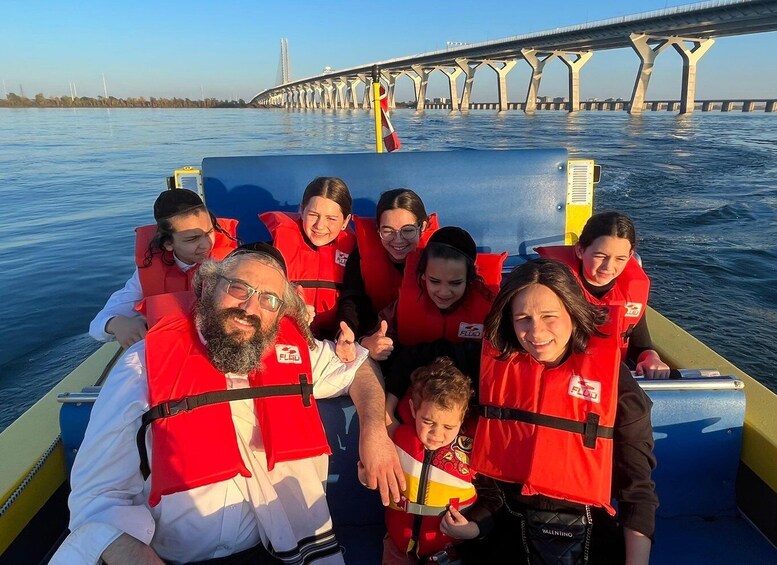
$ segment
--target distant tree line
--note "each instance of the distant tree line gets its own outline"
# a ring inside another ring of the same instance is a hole
[[[203,100],[192,100],[188,98],[178,98],[136,97],[120,98],[99,96],[95,98],[90,97],[52,96],[47,97],[42,93],[37,94],[31,99],[11,92],[7,94],[5,99],[0,98],[0,107],[27,107],[50,108],[94,107],[107,108],[244,108],[252,106],[241,99],[237,101],[219,100],[212,98],[207,98]]]

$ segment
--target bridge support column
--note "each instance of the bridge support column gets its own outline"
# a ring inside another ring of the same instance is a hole
[[[323,85],[320,83],[316,83],[313,90],[314,90],[313,98],[314,100],[312,108],[319,108],[323,109],[325,107],[324,100],[324,94]]]
[[[334,85],[332,79],[323,82],[323,95],[321,106],[322,109],[334,109]]]
[[[416,64],[411,66],[411,69],[416,73],[416,77],[411,77],[414,82],[416,98],[416,110],[420,111],[424,110],[426,93],[428,82],[428,78],[430,74],[434,69],[428,70],[424,69],[421,65]]]
[[[728,112],[733,110],[733,102],[731,101],[723,101],[721,105],[721,111],[724,112]]]
[[[642,112],[647,89],[653,69],[655,59],[660,52],[670,45],[670,40],[666,38],[652,38],[644,34],[630,34],[630,40],[633,48],[641,60],[631,99],[629,113],[632,114],[638,114]],[[657,45],[651,46],[648,41],[656,41],[660,41]]]
[[[301,110],[307,108],[307,88],[297,87],[297,94],[298,106]]]
[[[405,72],[393,73],[389,71],[381,71],[381,77],[385,80],[387,85],[386,88],[388,99],[388,107],[390,110],[396,108],[395,95],[395,89],[396,79]]]
[[[522,56],[532,68],[532,73],[526,99],[524,110],[527,113],[533,113],[537,108],[537,97],[545,64],[549,62],[558,55],[557,51],[546,55],[539,55],[536,49],[524,49],[521,49]]]
[[[359,107],[358,100],[357,86],[363,80],[359,77],[354,78],[350,77],[346,79],[347,84],[346,99],[346,103],[348,108],[355,109]]]
[[[497,67],[498,61],[491,61],[487,62],[488,66],[492,68],[497,73],[498,103],[500,112],[508,110],[508,98],[506,80],[507,75],[517,63],[517,59],[502,61],[503,65],[501,68]]]
[[[569,58],[569,54],[561,54],[559,57],[569,70],[569,112],[577,112],[580,108],[580,95],[579,74],[582,67],[591,57],[594,52],[589,51],[572,54],[577,57],[574,61]]]
[[[693,43],[693,47],[689,48],[681,41],[673,42],[673,46],[682,58],[683,62],[681,99],[680,106],[680,114],[692,113],[694,109],[695,99],[695,89],[696,65],[698,61],[709,49],[714,44],[714,39],[710,38],[698,39],[685,40]]]
[[[773,112],[777,111],[777,100],[766,100],[765,112]]]
[[[463,72],[461,68],[457,67],[454,67],[449,70],[451,71],[441,68],[442,72],[447,76],[449,83],[449,89],[450,107],[451,111],[455,111],[459,110],[459,102],[457,86],[456,82],[458,78]]]
[[[750,112],[754,110],[755,108],[755,102],[750,100],[744,100],[743,103],[742,111],[745,112]]]
[[[343,78],[338,78],[334,83],[335,92],[334,101],[334,108],[344,109],[347,105],[345,99],[345,94],[346,80]]]
[[[702,103],[702,111],[705,112],[711,111],[715,109],[715,104],[712,102],[706,101]]]
[[[471,63],[465,58],[455,59],[457,65],[465,74],[465,80],[460,103],[460,107],[461,111],[468,111],[470,108],[470,97],[475,74],[477,70],[483,63]]]

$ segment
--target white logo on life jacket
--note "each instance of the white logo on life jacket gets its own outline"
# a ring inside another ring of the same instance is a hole
[[[285,345],[279,344],[275,346],[277,362],[284,364],[302,364],[302,358],[298,347],[293,345]]]
[[[335,257],[335,263],[341,267],[345,267],[349,254],[343,252],[339,250],[336,250]]]
[[[483,335],[483,324],[461,322],[459,326],[458,332],[457,336],[461,338],[478,339],[482,339]]]
[[[575,397],[588,401],[599,403],[601,402],[601,395],[602,387],[601,382],[588,380],[578,375],[573,375],[570,380],[568,394]]]
[[[643,303],[631,302],[626,302],[624,305],[626,310],[625,317],[640,317],[643,307]]]

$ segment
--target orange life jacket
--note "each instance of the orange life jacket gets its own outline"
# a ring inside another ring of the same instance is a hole
[[[601,298],[596,298],[585,289],[580,273],[581,267],[581,261],[576,255],[574,246],[552,246],[536,248],[537,253],[544,257],[557,260],[567,265],[573,272],[590,303],[600,306],[607,306],[610,310],[609,321],[598,328],[604,333],[616,338],[624,360],[628,347],[629,337],[634,328],[644,315],[647,305],[650,286],[649,279],[637,260],[632,256],[627,263],[623,271],[615,280],[613,287]]]
[[[164,251],[160,254],[155,254],[150,265],[144,268],[145,256],[150,242],[156,233],[157,228],[156,224],[136,227],[135,260],[144,297],[170,292],[190,291],[193,277],[199,265],[194,266],[185,273],[175,264],[172,252]],[[216,220],[219,226],[228,236],[216,230],[214,231],[215,239],[214,245],[211,251],[210,258],[216,260],[221,260],[237,247],[236,234],[238,220],[220,218]]]
[[[402,275],[397,269],[383,246],[377,230],[377,224],[375,218],[358,217],[353,215],[357,243],[359,248],[361,273],[366,292],[369,297],[376,312],[379,312],[397,299],[402,281]],[[437,215],[432,213],[427,220],[427,229],[421,234],[417,249],[423,249],[431,236],[439,227]]]
[[[332,337],[337,331],[337,305],[343,280],[346,262],[355,245],[355,236],[350,229],[340,231],[335,240],[328,245],[313,247],[307,243],[304,235],[299,214],[274,211],[260,214],[259,217],[267,227],[273,239],[273,245],[281,251],[286,263],[289,280],[300,285],[304,290],[306,303],[314,306],[316,314],[310,328],[316,336]]]
[[[172,315],[162,319],[146,335],[146,360],[150,409],[143,418],[143,425],[137,437],[142,462],[145,454],[145,427],[150,423],[152,431],[151,484],[149,504],[154,507],[164,495],[179,492],[229,479],[237,475],[251,476],[240,454],[230,408],[228,402],[213,395],[244,395],[255,392],[266,396],[254,399],[258,428],[261,432],[269,471],[277,463],[331,453],[315,401],[312,397],[312,376],[308,344],[296,324],[286,317],[281,319],[277,338],[261,360],[261,370],[249,374],[250,389],[226,390],[226,376],[213,366],[191,318]],[[196,395],[208,395],[211,403],[201,402]]]
[[[392,541],[400,550],[420,556],[431,556],[456,540],[442,533],[439,528],[445,509],[449,504],[460,511],[472,505],[477,497],[472,481],[472,474],[468,465],[472,447],[472,435],[463,425],[459,434],[450,445],[433,451],[426,450],[416,434],[415,424],[399,426],[395,431],[394,440],[405,476],[407,488],[402,494],[399,504],[392,502],[386,510],[386,527]],[[421,515],[420,524],[416,524],[416,518]]]
[[[481,357],[479,396],[481,412],[477,427],[471,464],[473,470],[502,481],[522,484],[522,495],[538,495],[602,507],[612,514],[611,495],[613,436],[617,405],[620,358],[618,350],[612,339],[592,337],[585,353],[572,353],[560,366],[548,368],[526,353],[517,353],[502,361],[496,359],[497,353],[489,342],[484,341]]]
[[[469,284],[459,304],[450,312],[443,313],[435,304],[424,287],[418,284],[417,267],[422,252],[416,251],[408,255],[405,264],[405,271],[398,298],[396,318],[398,342],[403,345],[410,345],[431,342],[441,338],[454,343],[467,340],[480,340],[483,336],[483,322],[490,309],[495,293],[492,289],[498,289],[501,282],[501,267],[508,254],[477,254],[476,271],[483,279],[485,284],[476,279]]]

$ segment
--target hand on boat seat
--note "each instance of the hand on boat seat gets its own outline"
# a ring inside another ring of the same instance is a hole
[[[645,350],[639,357],[635,372],[639,375],[643,375],[647,379],[666,379],[670,378],[670,367],[661,360],[657,352],[653,350]]]
[[[145,316],[140,315],[134,317],[116,316],[112,318],[106,323],[105,330],[107,334],[112,334],[123,348],[127,348],[145,338],[147,331],[147,322]]]
[[[345,321],[341,321],[339,326],[340,330],[335,341],[336,345],[335,349],[337,357],[344,363],[348,363],[354,360],[356,357],[355,334],[354,333]]]
[[[377,361],[385,361],[390,355],[394,348],[392,338],[387,337],[388,325],[386,320],[382,320],[378,331],[371,335],[362,338],[361,345],[369,350],[371,358]]]

